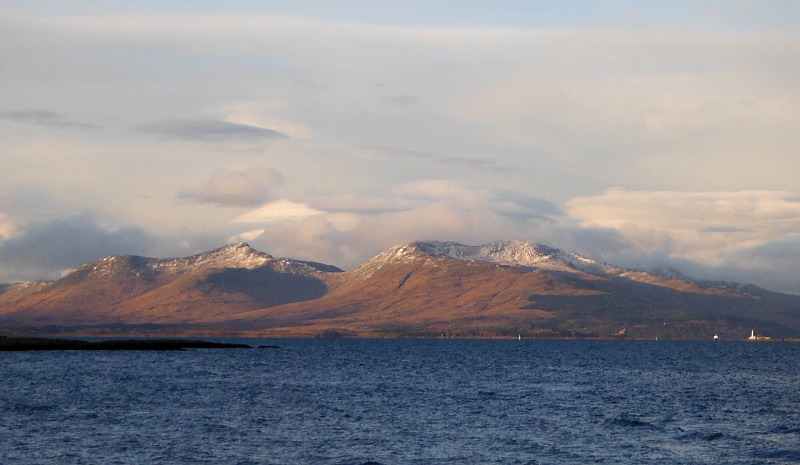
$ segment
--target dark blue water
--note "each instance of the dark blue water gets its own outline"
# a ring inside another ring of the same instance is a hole
[[[393,340],[258,340],[250,344],[278,344],[280,349],[196,350],[181,352],[50,352],[0,353],[0,463],[7,464],[430,464],[553,464],[557,463],[762,464],[800,463],[800,345],[791,343]]]

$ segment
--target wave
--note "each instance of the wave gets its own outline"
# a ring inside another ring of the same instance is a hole
[[[383,465],[382,463],[377,461],[372,460],[354,459],[347,460],[340,462],[335,465]]]
[[[715,431],[714,432],[692,431],[677,436],[677,439],[684,440],[715,441],[727,436],[724,433]]]
[[[55,410],[56,406],[52,405],[42,404],[33,404],[17,403],[10,406],[10,410],[14,412],[21,413],[34,413],[50,411]]]
[[[788,461],[800,461],[800,449],[780,449],[776,450],[771,450],[758,452],[756,455],[760,458],[769,459],[783,460]]]
[[[608,419],[602,424],[609,426],[619,427],[640,428],[662,429],[662,428],[652,423],[638,419],[625,416],[621,416],[612,419]]]
[[[800,426],[796,425],[783,425],[779,425],[773,428],[769,431],[770,433],[781,434],[800,434]]]

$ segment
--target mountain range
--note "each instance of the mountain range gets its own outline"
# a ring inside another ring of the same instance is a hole
[[[516,241],[500,241],[476,247],[450,242],[416,242],[393,247],[348,272],[327,264],[274,257],[241,242],[189,257],[161,259],[127,255],[107,257],[79,267],[55,282],[33,282],[0,286],[0,330],[6,333],[29,333],[71,335],[181,335],[417,337],[493,337],[687,339],[745,339],[751,332],[786,339],[800,336],[800,296],[771,292],[752,285],[695,281],[673,270],[651,273],[614,266],[551,247]]]

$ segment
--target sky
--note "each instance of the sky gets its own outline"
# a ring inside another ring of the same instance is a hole
[[[389,247],[418,240],[455,241],[472,245],[512,238],[562,248],[605,262],[646,270],[670,266],[693,278],[753,283],[778,292],[800,292],[800,1],[396,1],[380,0],[312,1],[10,1],[0,2],[0,282],[56,279],[76,266],[108,255],[183,256],[242,241],[275,256],[318,261],[351,269]]]

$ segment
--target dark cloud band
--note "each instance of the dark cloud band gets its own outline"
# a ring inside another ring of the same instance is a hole
[[[139,130],[144,133],[157,135],[172,139],[185,140],[196,140],[207,141],[244,139],[257,140],[284,139],[289,137],[279,131],[248,125],[216,120],[194,119],[186,119],[184,120],[172,120],[152,123],[140,126]]]
[[[0,112],[0,119],[22,123],[32,124],[42,126],[65,128],[75,128],[92,129],[97,127],[96,125],[72,120],[58,113],[42,110],[18,110],[16,111],[10,111]]]

